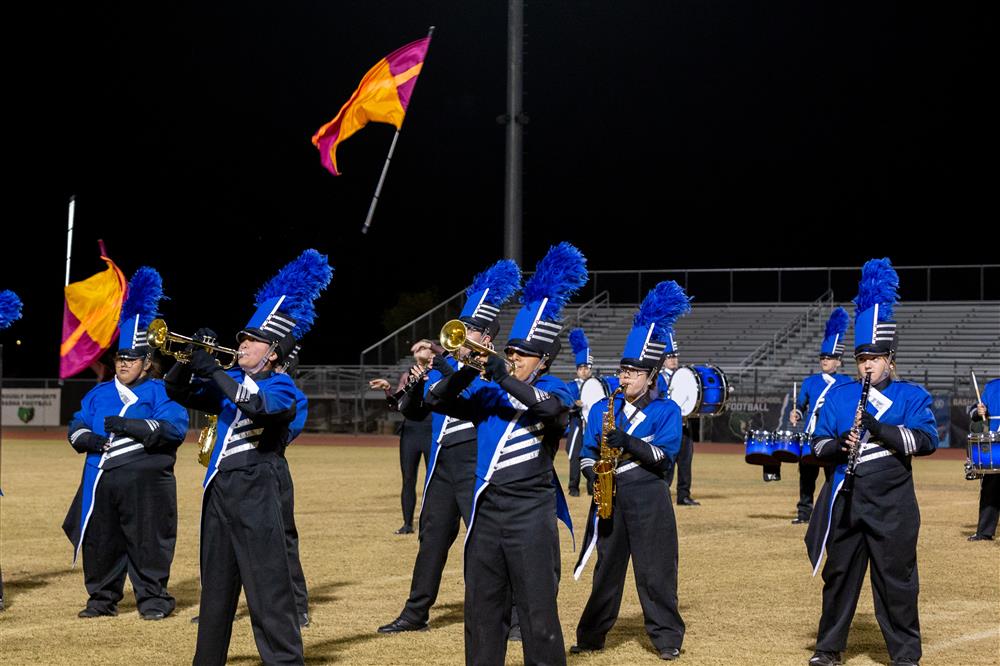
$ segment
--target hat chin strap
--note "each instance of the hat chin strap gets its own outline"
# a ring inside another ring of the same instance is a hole
[[[263,355],[262,360],[247,374],[255,375],[262,371],[263,367],[267,364],[270,356],[274,351],[277,345],[277,342],[272,342],[269,347],[266,353]]]
[[[549,354],[543,354],[540,358],[540,360],[533,371],[529,375],[524,382],[528,384],[533,384],[537,378],[539,373],[543,367],[547,367],[547,364],[550,358]]]

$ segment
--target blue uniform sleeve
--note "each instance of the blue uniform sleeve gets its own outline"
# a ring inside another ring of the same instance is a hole
[[[294,417],[289,426],[289,436],[288,441],[289,443],[298,437],[302,433],[308,414],[308,399],[300,390],[296,389],[297,396],[296,405],[296,412]]]
[[[159,383],[156,394],[157,402],[154,408],[153,417],[159,424],[160,444],[178,445],[184,441],[189,425],[189,416],[186,408],[169,398],[163,385]]]
[[[107,440],[103,426],[103,419],[95,419],[95,395],[99,386],[87,393],[81,403],[81,407],[71,418],[68,429],[68,441],[77,453],[97,452],[101,451],[104,444]]]
[[[650,444],[659,448],[670,461],[674,461],[681,447],[683,422],[679,406],[671,400],[663,399],[664,406],[662,412],[662,418],[658,419],[652,440]]]
[[[840,430],[842,426],[838,419],[840,411],[845,403],[840,398],[841,391],[834,388],[828,393],[823,406],[819,411],[816,427],[813,433],[812,441],[813,451],[817,458],[832,461],[838,459],[844,455],[841,445],[840,438],[844,431]]]
[[[903,435],[903,453],[910,455],[922,456],[929,455],[935,451],[939,443],[937,425],[933,413],[933,397],[922,387],[911,385],[911,397],[907,402],[907,409],[903,426],[897,426]]]

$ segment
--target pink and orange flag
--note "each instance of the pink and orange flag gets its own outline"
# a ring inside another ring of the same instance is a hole
[[[430,41],[429,36],[401,47],[375,64],[364,76],[357,89],[343,106],[333,120],[321,127],[312,138],[312,143],[320,150],[322,163],[333,175],[340,175],[336,158],[336,150],[338,145],[371,122],[382,122],[391,124],[400,129],[414,88],[426,56]]]
[[[72,283],[65,287],[65,299],[62,341],[60,352],[60,378],[70,377],[89,367],[117,339],[119,318],[127,287],[127,282],[122,272],[109,258],[102,256],[107,265],[107,269],[80,282]]]

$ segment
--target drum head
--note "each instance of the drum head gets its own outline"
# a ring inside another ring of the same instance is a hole
[[[592,406],[598,402],[607,398],[609,394],[605,382],[595,377],[590,377],[582,384],[580,392],[580,400],[582,404],[582,416],[585,421],[588,417]]]
[[[699,408],[701,400],[701,383],[700,378],[696,371],[690,367],[686,366],[677,369],[672,375],[668,388],[667,397],[675,402],[680,408],[682,416],[688,416]]]

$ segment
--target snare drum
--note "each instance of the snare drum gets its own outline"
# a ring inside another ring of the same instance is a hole
[[[967,453],[971,469],[978,474],[1000,474],[1000,432],[984,432],[982,433],[968,433]]]
[[[764,430],[748,430],[746,434],[745,445],[745,461],[750,464],[757,465],[773,464],[777,462],[773,455],[772,440],[771,432]]]
[[[773,433],[772,438],[772,454],[775,460],[782,462],[797,462],[801,454],[801,443],[799,437],[799,433],[785,430],[780,430]]]
[[[694,418],[722,414],[728,399],[729,387],[724,373],[717,366],[705,365],[692,365],[679,368],[672,374],[668,387],[667,396],[681,407],[682,416]]]

